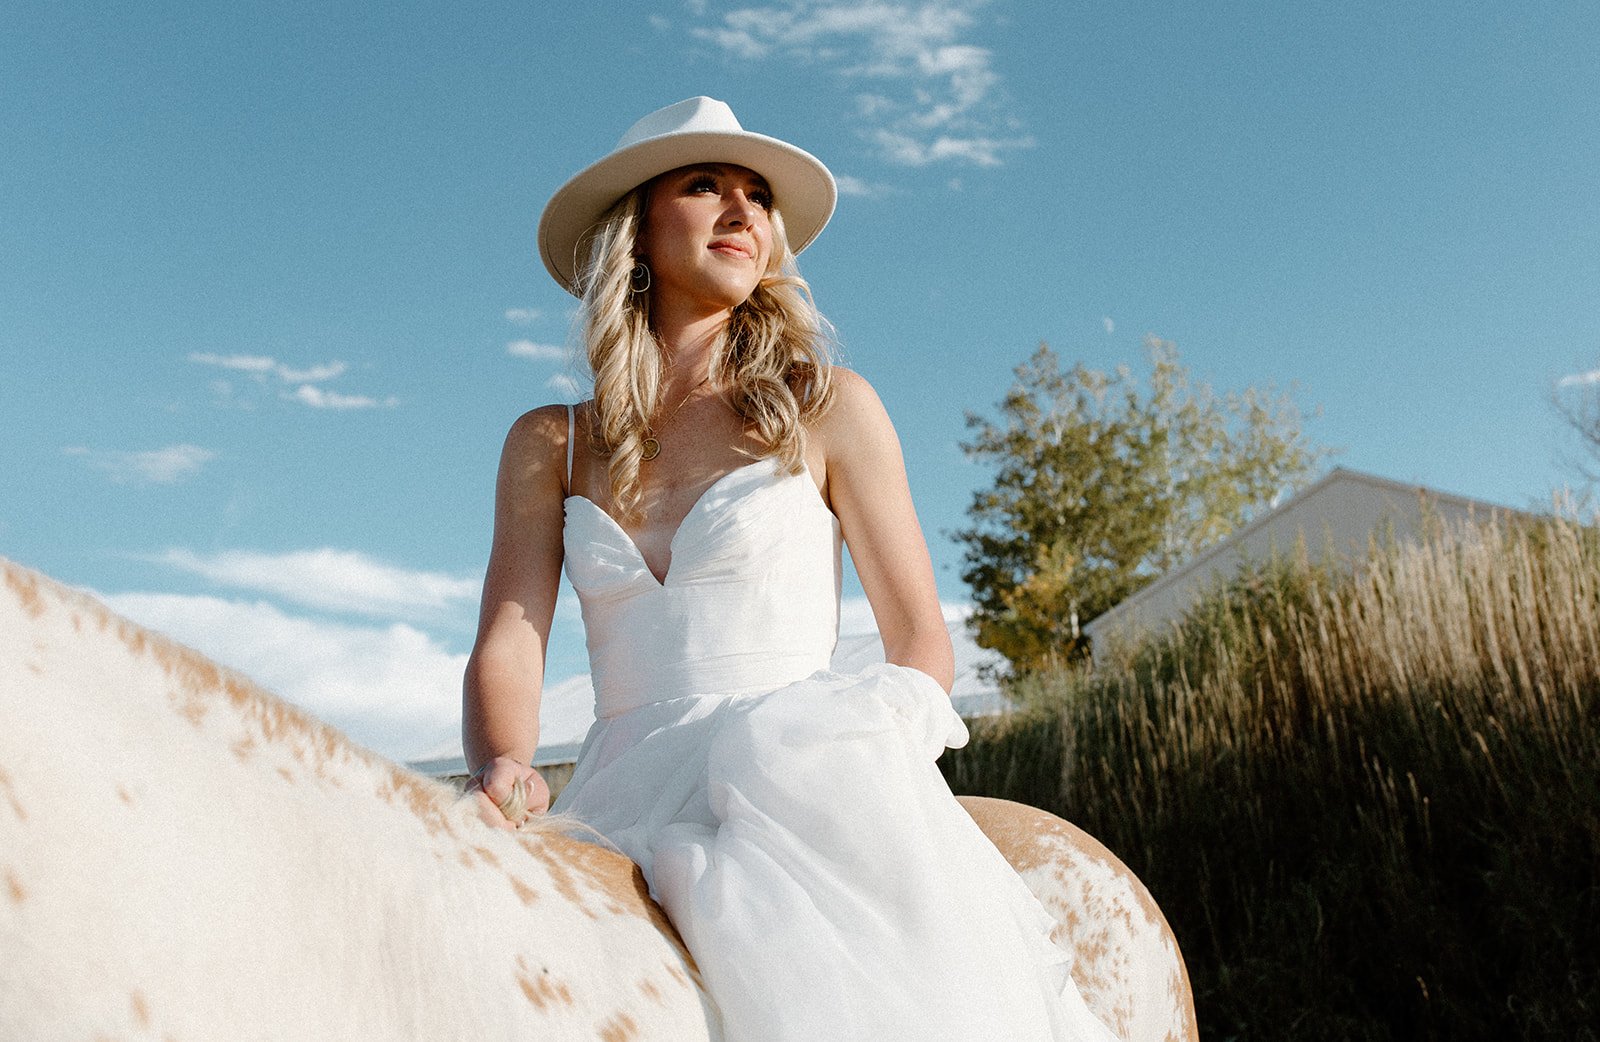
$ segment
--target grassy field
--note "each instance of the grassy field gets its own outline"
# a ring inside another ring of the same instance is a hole
[[[1192,974],[1203,1034],[1209,1039],[1600,1039],[1600,541],[1591,527],[1553,522],[1439,532],[1422,547],[1376,549],[1356,572],[1323,570],[1302,558],[1253,570],[1206,598],[1172,634],[1095,670],[1068,667],[1015,685],[1027,711],[976,727],[972,744],[941,761],[954,789],[1033,802],[1074,821],[1101,839],[1147,882],[1177,932]]]

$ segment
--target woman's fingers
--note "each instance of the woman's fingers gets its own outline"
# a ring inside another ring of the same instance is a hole
[[[479,789],[497,805],[502,802],[510,795],[514,775],[497,762],[485,768],[474,779]]]
[[[502,828],[513,829],[518,825],[525,814],[525,810],[512,814],[518,809],[510,802],[519,781],[515,765],[501,762],[497,759],[479,770],[468,782],[464,794],[472,796],[477,814],[489,824]]]
[[[529,811],[533,814],[543,814],[548,811],[551,800],[549,788],[542,775],[535,769],[531,769],[526,779],[527,787],[527,803]]]
[[[548,786],[537,770],[525,764],[496,760],[479,771],[467,784],[463,796],[474,796],[477,813],[489,824],[514,830],[530,816],[546,813],[551,799]]]
[[[518,777],[513,780],[510,792],[502,799],[497,800],[497,807],[504,818],[515,825],[520,825],[529,813],[527,788],[522,777]]]
[[[515,826],[504,815],[489,797],[481,789],[467,795],[472,799],[475,812],[485,823],[493,827],[510,831],[515,831]]]

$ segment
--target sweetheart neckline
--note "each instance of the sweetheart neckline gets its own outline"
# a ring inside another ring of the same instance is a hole
[[[677,542],[687,523],[706,502],[712,492],[733,477],[765,464],[774,462],[776,458],[768,455],[728,471],[720,476],[702,490],[678,524],[668,542],[669,558],[665,572],[658,578],[634,538],[610,513],[586,496],[571,494],[565,497],[564,504],[576,500],[585,503],[604,519],[625,541],[635,557],[658,588],[665,589],[673,573],[677,555]],[[787,477],[804,477],[813,493],[816,502],[831,513],[807,468],[799,473],[783,475]]]

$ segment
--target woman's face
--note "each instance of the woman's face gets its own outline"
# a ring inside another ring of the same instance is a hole
[[[653,302],[658,306],[679,302],[722,309],[735,307],[747,299],[766,272],[772,246],[771,192],[764,178],[747,168],[726,164],[705,164],[679,168],[659,176],[652,182],[642,229],[637,238],[636,252],[651,268]]]

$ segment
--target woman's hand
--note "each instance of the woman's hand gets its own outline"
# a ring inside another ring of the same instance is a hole
[[[504,756],[494,758],[475,773],[465,788],[464,798],[473,798],[476,812],[486,823],[498,828],[516,830],[530,815],[546,813],[550,800],[548,786],[537,770],[518,760]],[[523,806],[518,807],[513,797],[520,786]]]

